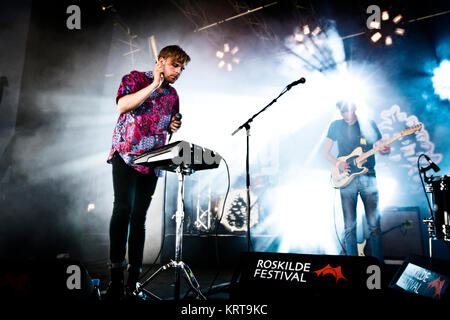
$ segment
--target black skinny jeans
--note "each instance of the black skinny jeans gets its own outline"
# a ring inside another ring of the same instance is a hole
[[[110,222],[110,258],[112,267],[125,266],[125,259],[127,242],[128,240],[128,258],[130,267],[138,269],[142,267],[145,238],[145,226],[146,214],[151,202],[152,196],[156,187],[157,177],[152,169],[149,174],[143,174],[137,171],[125,163],[118,153],[115,153],[112,159],[112,171],[114,194],[114,202],[112,216]]]

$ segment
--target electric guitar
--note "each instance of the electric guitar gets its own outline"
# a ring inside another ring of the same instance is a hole
[[[356,176],[364,174],[368,172],[367,168],[362,165],[368,160],[366,159],[374,154],[384,147],[399,139],[404,136],[410,135],[414,133],[422,128],[422,124],[418,124],[418,125],[405,129],[398,133],[394,135],[394,136],[366,152],[363,152],[361,147],[355,148],[349,155],[340,157],[337,159],[341,161],[346,161],[349,165],[349,172],[342,171],[335,165],[332,166],[331,171],[331,175],[332,185],[336,188],[342,188],[347,186]]]

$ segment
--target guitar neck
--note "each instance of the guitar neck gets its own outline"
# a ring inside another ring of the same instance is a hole
[[[364,153],[360,156],[359,161],[363,161],[367,159],[369,157],[373,155],[381,149],[386,146],[397,140],[403,136],[399,133],[388,139],[382,143],[368,151]]]

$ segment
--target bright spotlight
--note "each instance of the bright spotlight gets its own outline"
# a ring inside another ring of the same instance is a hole
[[[403,18],[401,14],[397,15],[395,18],[394,16],[393,22],[396,24],[401,21],[402,17]]]
[[[369,76],[370,72],[366,67],[353,65],[354,66],[349,67],[345,65],[339,65],[336,71],[327,75],[327,81],[331,81],[326,87],[332,88],[329,92],[330,97],[333,97],[335,101],[343,100],[355,103],[358,107],[358,112],[361,116],[366,113],[370,113],[370,109],[367,108],[367,106],[373,98],[374,78]]]
[[[405,32],[405,29],[401,28],[396,28],[395,31],[396,34],[403,36]]]
[[[304,38],[303,34],[297,33],[294,35],[294,39],[298,42],[302,42]]]
[[[377,182],[379,189],[379,206],[381,211],[386,207],[392,205],[392,201],[396,192],[398,189],[397,181],[393,178],[392,178],[385,176],[379,176],[379,178],[377,174]]]
[[[392,38],[391,36],[387,36],[385,39],[385,44],[388,46],[392,45]]]
[[[308,25],[304,25],[303,27],[303,31],[304,35],[308,35],[310,32],[309,26]]]
[[[95,208],[95,204],[93,203],[89,203],[87,208],[87,212],[90,212],[94,210]]]
[[[224,56],[224,52],[220,51],[217,51],[216,53],[216,57],[220,59],[222,59]]]
[[[223,46],[223,50],[217,50],[216,53],[216,57],[221,61],[217,64],[219,68],[223,68],[226,64],[226,69],[229,71],[233,70],[232,69],[232,63],[239,64],[240,60],[240,59],[234,55],[239,51],[239,46],[234,46],[231,50],[231,47],[229,43],[225,43]]]
[[[313,36],[317,36],[321,31],[321,28],[320,27],[316,27],[313,31],[312,34]]]
[[[371,32],[370,40],[374,43],[378,42],[383,36],[385,40],[384,43],[387,46],[392,46],[395,36],[403,36],[405,32],[405,29],[397,27],[403,18],[402,14],[397,14],[392,20],[388,11],[383,11],[381,17],[383,22],[379,21],[371,21],[369,25],[369,29],[376,29],[380,30]]]
[[[372,21],[371,21],[369,25],[371,29],[380,29],[381,25],[382,24],[378,21],[374,21],[376,20]]]
[[[443,60],[438,67],[433,70],[433,75],[432,80],[435,92],[443,100],[445,99],[450,100],[450,60]]]
[[[377,32],[371,36],[371,41],[375,43],[379,40],[382,36],[380,32]]]
[[[273,194],[273,201],[270,205],[270,216],[260,226],[265,232],[278,233],[280,239],[278,252],[296,252],[311,253],[326,252],[330,254],[336,254],[336,242],[334,234],[334,228],[332,215],[333,211],[332,207],[334,196],[334,191],[330,188],[323,187],[327,185],[328,177],[328,172],[317,170],[314,175],[306,173],[302,175],[302,181],[298,180],[293,176],[291,181],[286,181],[286,183],[271,190],[271,194]],[[310,216],[314,214],[314,223],[311,223]],[[315,191],[321,190],[320,194]]]

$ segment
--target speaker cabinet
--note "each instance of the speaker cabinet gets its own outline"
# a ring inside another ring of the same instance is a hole
[[[420,218],[420,211],[418,207],[390,207],[383,210],[382,212],[380,221],[383,238],[385,260],[403,260],[410,255],[423,255],[424,251],[422,237],[422,224]]]

